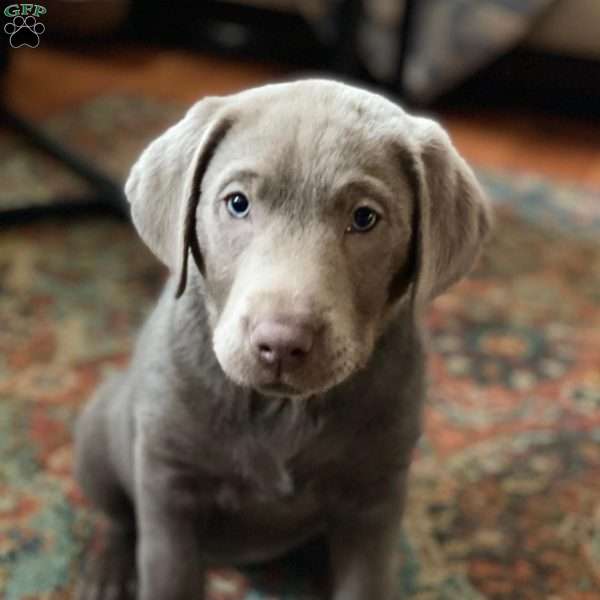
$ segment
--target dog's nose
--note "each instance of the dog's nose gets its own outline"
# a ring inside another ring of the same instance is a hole
[[[263,320],[256,324],[251,334],[251,343],[254,353],[265,366],[280,368],[282,371],[291,370],[299,366],[303,363],[313,347],[314,337],[314,329],[306,323],[291,319],[280,319],[278,320]]]

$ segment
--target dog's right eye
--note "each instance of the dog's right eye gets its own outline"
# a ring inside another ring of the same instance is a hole
[[[239,219],[244,218],[248,215],[250,208],[250,202],[244,194],[236,192],[227,196],[225,199],[227,209],[231,216]]]

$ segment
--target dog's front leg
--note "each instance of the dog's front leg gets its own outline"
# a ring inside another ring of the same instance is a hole
[[[204,598],[204,569],[201,562],[198,532],[196,528],[196,508],[191,498],[194,489],[186,486],[185,477],[174,471],[174,467],[154,457],[145,447],[143,439],[136,444],[136,511],[138,526],[138,538],[137,557],[139,581],[138,600],[199,600]]]
[[[401,482],[383,506],[344,515],[334,520],[329,536],[332,574],[332,600],[395,600],[400,597],[397,585],[397,546],[400,532],[405,492],[405,473]]]

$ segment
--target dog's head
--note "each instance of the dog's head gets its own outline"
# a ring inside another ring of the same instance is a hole
[[[332,81],[311,80],[262,87],[224,98],[206,98],[194,106],[181,121],[152,143],[134,166],[126,186],[135,225],[148,246],[179,278],[179,295],[185,292],[191,254],[201,274],[216,355],[225,373],[238,384],[276,395],[308,395],[329,389],[366,364],[381,333],[403,305],[419,309],[469,271],[489,227],[490,211],[474,176],[439,125],[427,119],[414,117],[381,96]]]

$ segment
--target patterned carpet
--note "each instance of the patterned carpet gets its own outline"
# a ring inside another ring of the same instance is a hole
[[[600,595],[600,192],[562,186],[523,175],[483,172],[479,173],[498,210],[496,233],[475,275],[438,300],[430,311],[432,390],[427,409],[426,432],[415,463],[403,537],[398,548],[399,580],[407,598],[423,600],[593,600]],[[163,273],[126,224],[95,216],[0,229],[0,597],[10,600],[68,598],[96,521],[73,482],[71,475],[73,418],[102,376],[126,362],[136,331],[160,285]],[[103,97],[48,124],[49,128],[120,178],[144,143],[181,111],[139,98]],[[78,192],[77,184],[6,135],[0,138],[0,202],[1,206]],[[290,562],[242,573],[228,569],[212,573],[209,600],[295,600],[311,598],[311,576],[302,577]]]

